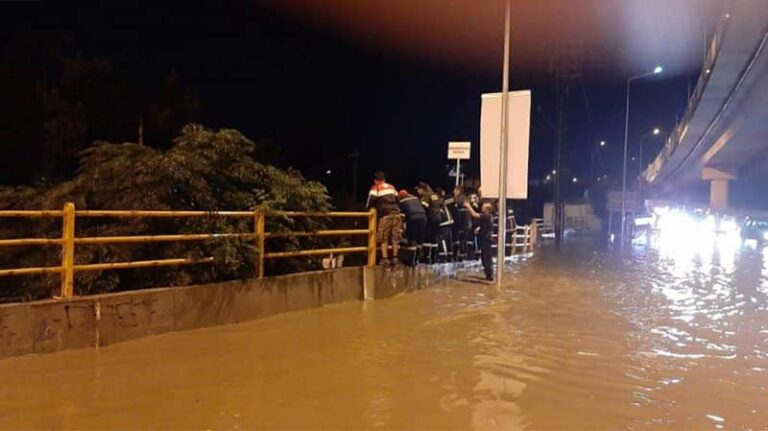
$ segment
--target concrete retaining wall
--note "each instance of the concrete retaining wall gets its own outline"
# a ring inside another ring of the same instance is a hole
[[[83,297],[65,301],[52,300],[0,305],[0,357],[15,356],[30,353],[48,353],[67,349],[103,346],[132,339],[169,332],[243,322],[286,312],[321,307],[328,304],[365,299],[380,299],[442,283],[453,275],[452,266],[445,266],[388,269],[355,267],[266,278],[262,280],[249,280],[183,287],[149,289]]]

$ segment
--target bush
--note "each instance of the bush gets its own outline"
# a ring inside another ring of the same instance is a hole
[[[79,154],[79,168],[75,178],[61,183],[0,189],[0,209],[61,209],[65,202],[74,202],[78,209],[197,210],[211,211],[264,209],[269,210],[326,211],[331,209],[330,199],[324,185],[306,180],[299,172],[291,169],[285,170],[259,163],[257,146],[236,130],[210,130],[197,125],[186,125],[169,150],[163,151],[132,143],[118,144],[98,142]],[[139,244],[79,245],[76,249],[76,263],[114,262],[170,258],[213,256],[216,263],[163,268],[85,272],[76,274],[76,294],[89,294],[157,286],[172,286],[253,277],[255,268],[256,250],[252,239]],[[206,217],[202,218],[135,218],[127,219],[77,218],[76,237],[189,233],[253,232],[254,220],[249,218],[235,219]],[[9,279],[0,296],[4,300],[24,300],[48,297],[58,290],[60,282],[57,275]],[[60,246],[1,249],[0,262],[3,267],[56,266],[60,264]],[[61,223],[59,219],[6,220],[0,226],[2,238],[41,237],[57,238],[61,236]],[[294,220],[284,217],[269,217],[266,224],[269,232],[321,230],[328,222],[322,219]],[[268,273],[314,269],[316,265],[304,259],[268,261]],[[268,250],[295,250],[301,245],[297,238],[279,239],[268,240]],[[317,240],[304,240],[303,246],[318,246]]]

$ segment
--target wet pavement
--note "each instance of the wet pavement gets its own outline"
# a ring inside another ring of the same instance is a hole
[[[95,350],[81,350],[0,360],[0,429],[473,429],[477,430],[552,429],[582,430],[729,429],[768,429],[768,250],[732,244],[693,247],[689,244],[659,242],[622,252],[588,241],[574,241],[560,250],[545,245],[536,256],[510,264],[507,284],[501,290],[475,281],[477,274],[466,274],[463,281],[379,301],[345,303],[314,310],[290,313],[244,324],[156,336]]]

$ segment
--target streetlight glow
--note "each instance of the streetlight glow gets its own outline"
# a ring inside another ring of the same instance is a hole
[[[577,183],[578,182],[578,178],[576,177],[575,176],[572,180],[573,183]]]
[[[606,146],[606,142],[604,141],[600,141],[599,143],[600,147],[604,147]]]
[[[620,237],[622,241],[625,241],[627,204],[627,171],[628,151],[629,131],[630,109],[630,94],[631,84],[633,81],[662,73],[664,69],[661,65],[657,65],[651,72],[627,78],[626,85],[626,102],[625,113],[624,136],[623,155],[621,205],[621,216]]]
[[[654,128],[652,132],[654,136],[655,135],[659,135],[661,131],[660,130],[659,128]]]

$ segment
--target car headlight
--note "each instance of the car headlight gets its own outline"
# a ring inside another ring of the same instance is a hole
[[[739,228],[737,223],[734,220],[730,219],[723,219],[720,224],[720,228],[722,232],[729,233],[733,233],[738,232]]]

